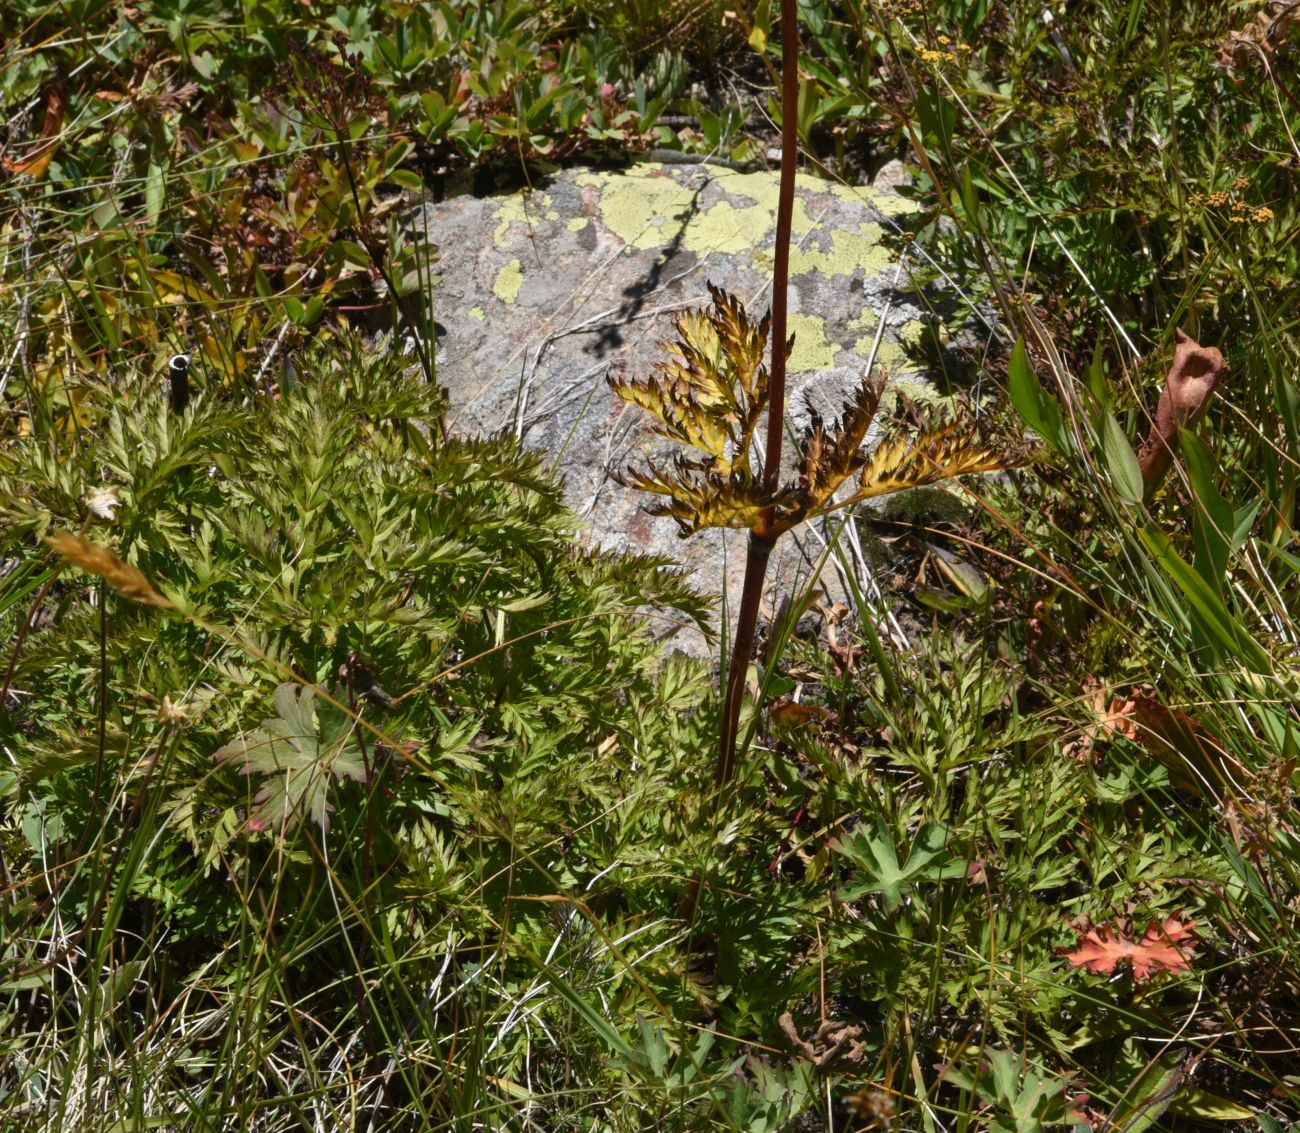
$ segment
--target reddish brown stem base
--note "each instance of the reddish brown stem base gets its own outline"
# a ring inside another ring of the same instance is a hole
[[[782,48],[782,152],[776,223],[776,240],[773,276],[771,354],[767,435],[762,473],[765,488],[774,493],[779,484],[784,420],[787,343],[788,278],[797,157],[798,81],[799,42],[796,0],[781,0]],[[721,789],[735,777],[739,721],[749,662],[753,650],[766,567],[776,538],[768,533],[771,516],[769,512],[758,531],[750,532],[745,575],[733,647],[729,660],[715,782]]]
[[[745,574],[732,651],[728,663],[718,761],[716,769],[716,786],[723,787],[734,778],[736,769],[736,751],[739,734],[739,718],[743,701],[749,662],[755,643],[758,616],[767,566],[775,540],[751,533],[749,540]]]

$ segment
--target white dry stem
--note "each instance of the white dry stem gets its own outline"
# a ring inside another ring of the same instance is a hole
[[[281,346],[291,323],[286,319],[282,324],[274,341],[261,362],[253,383],[255,387],[260,387],[264,376],[279,353]]]

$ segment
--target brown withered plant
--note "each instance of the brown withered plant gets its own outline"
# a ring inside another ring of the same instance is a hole
[[[1143,481],[1145,498],[1151,499],[1180,449],[1180,431],[1194,427],[1204,414],[1215,390],[1228,372],[1228,365],[1219,349],[1199,345],[1180,329],[1176,331],[1176,348],[1148,437],[1137,453]]]
[[[713,308],[677,316],[678,343],[668,346],[670,357],[644,382],[610,376],[614,392],[656,416],[658,434],[695,450],[700,456],[677,455],[670,467],[614,474],[619,482],[666,498],[648,508],[652,514],[673,516],[684,538],[706,526],[749,530],[745,577],[727,674],[716,775],[719,788],[734,778],[740,713],[768,560],[778,538],[802,521],[878,496],[965,473],[1003,469],[1014,461],[967,424],[940,421],[913,437],[895,436],[879,443],[869,455],[863,447],[880,402],[884,379],[868,375],[837,423],[827,426],[815,413],[800,440],[796,480],[782,485],[781,472],[787,359],[794,340],[787,337],[787,289],[796,168],[799,45],[796,0],[781,0],[782,133],[771,312],[755,327],[739,300],[710,284]],[[757,429],[766,410],[766,436],[760,446]],[[770,368],[763,362],[770,336],[773,341]]]
[[[772,472],[757,435],[766,411],[768,430],[781,428],[783,408],[773,399],[765,357],[771,316],[754,325],[739,300],[711,284],[712,308],[681,314],[674,320],[679,337],[646,380],[610,377],[615,393],[656,417],[655,432],[694,451],[675,455],[670,464],[613,473],[617,482],[663,498],[646,509],[652,514],[673,517],[683,537],[712,526],[749,531],[746,571],[728,674],[716,778],[721,786],[734,777],[739,715],[768,558],[779,537],[804,521],[879,496],[967,473],[1004,469],[1014,462],[1011,455],[969,422],[939,419],[915,435],[891,434],[868,451],[864,445],[881,400],[885,380],[878,374],[865,379],[837,422],[827,424],[815,412],[799,440],[794,479],[784,483]]]

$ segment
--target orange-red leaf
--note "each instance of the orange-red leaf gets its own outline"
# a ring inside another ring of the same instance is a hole
[[[1133,939],[1117,926],[1104,924],[1079,934],[1079,948],[1064,955],[1072,967],[1080,967],[1097,974],[1113,974],[1121,963],[1129,963],[1135,979],[1144,980],[1161,971],[1184,972],[1189,970],[1190,955],[1193,947],[1195,921],[1182,921],[1177,913],[1161,923],[1150,922],[1141,938]]]
[[[33,143],[24,157],[18,160],[4,159],[0,164],[4,172],[10,174],[24,173],[36,180],[44,175],[57,148],[67,103],[61,89],[53,84],[47,84],[42,92],[44,103],[44,119],[41,134]]]

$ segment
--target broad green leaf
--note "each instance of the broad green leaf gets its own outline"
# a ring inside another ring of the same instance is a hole
[[[1109,405],[1109,390],[1107,385],[1106,376],[1104,351],[1102,343],[1098,341],[1088,367],[1085,373],[1085,384],[1097,407],[1105,407]]]
[[[1136,1078],[1122,1091],[1122,1102],[1111,1114],[1111,1127],[1124,1129],[1128,1133],[1141,1133],[1158,1126],[1159,1120],[1176,1094],[1184,1077],[1184,1070],[1176,1058],[1166,1055],[1154,1064],[1141,1069]]]
[[[244,775],[264,775],[248,825],[249,829],[282,831],[306,819],[325,827],[332,807],[328,798],[332,779],[364,780],[366,769],[362,753],[348,720],[332,721],[326,712],[318,723],[313,689],[287,682],[278,687],[273,697],[277,715],[262,722],[259,728],[222,746],[214,755],[216,762],[234,764]]]
[[[1164,534],[1156,529],[1144,529],[1139,532],[1142,541],[1187,599],[1198,621],[1218,653],[1224,657],[1234,658],[1251,671],[1262,674],[1271,671],[1271,663],[1267,653],[1230,613],[1217,593],[1177,552]]]
[[[1068,434],[1059,403],[1044,391],[1029,362],[1023,336],[1014,345],[1009,365],[1009,395],[1013,405],[1027,425],[1036,433],[1058,454],[1065,455],[1068,451]]]
[[[892,910],[902,903],[905,889],[915,882],[961,876],[967,869],[966,863],[947,853],[948,830],[941,824],[927,824],[918,832],[905,864],[900,866],[891,830],[881,821],[868,826],[864,826],[834,843],[832,848],[847,858],[858,868],[861,876],[838,894],[841,900],[852,901],[872,893],[879,893],[888,909]]]
[[[166,167],[164,163],[152,157],[149,162],[144,185],[147,229],[151,232],[157,228],[166,197]]]
[[[1101,431],[1102,460],[1116,493],[1123,503],[1134,505],[1142,503],[1144,491],[1140,466],[1136,454],[1113,415],[1104,411],[1099,414]]]
[[[1227,569],[1234,523],[1232,508],[1219,492],[1216,481],[1217,469],[1213,455],[1203,441],[1193,432],[1182,429],[1181,442],[1190,483],[1198,504],[1193,526],[1194,557],[1193,564],[1198,573],[1217,591],[1221,593],[1223,578]]]
[[[1202,1121],[1223,1122],[1240,1122],[1253,1120],[1255,1116],[1254,1111],[1228,1099],[1198,1088],[1189,1087],[1180,1091],[1175,1097],[1170,1106],[1170,1112],[1176,1113]]]
[[[1250,504],[1235,510],[1233,514],[1231,549],[1235,551],[1240,549],[1249,537],[1264,501],[1262,497]]]
[[[657,1080],[662,1079],[667,1071],[670,1053],[661,1028],[656,1023],[637,1012],[636,1020],[640,1033],[644,1060]]]
[[[915,105],[924,143],[927,149],[940,153],[946,151],[950,145],[959,115],[957,108],[951,101],[943,97],[936,86],[926,83]]]

